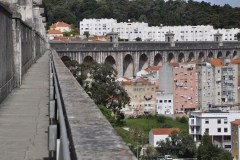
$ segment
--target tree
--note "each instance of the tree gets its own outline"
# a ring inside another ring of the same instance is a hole
[[[90,33],[85,31],[83,35],[87,36],[85,37],[88,38],[90,34],[88,34]]]
[[[116,116],[117,121],[119,124],[123,118],[124,120],[124,114],[120,112],[123,107],[130,102],[130,98],[125,90],[115,81],[116,79],[117,71],[111,66],[104,64],[99,64],[94,62],[92,63],[84,63],[76,66],[78,67],[73,69],[76,73],[74,74],[79,83],[94,101],[96,104],[105,106],[111,110]]]
[[[202,142],[198,148],[197,153],[197,159],[200,160],[232,160],[232,158],[231,153],[227,151],[212,144],[211,138],[206,131],[202,138]]]
[[[191,158],[195,157],[196,151],[196,147],[193,139],[189,134],[175,131],[173,131],[165,141],[160,141],[158,144],[159,147],[156,149],[163,155],[168,154],[172,154],[177,156],[180,158]]]
[[[138,37],[134,40],[138,41],[142,41],[143,40],[139,37]]]

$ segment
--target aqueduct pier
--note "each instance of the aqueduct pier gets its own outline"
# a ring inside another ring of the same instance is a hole
[[[58,53],[60,57],[68,56],[70,59],[78,61],[80,63],[88,63],[94,61],[98,63],[105,63],[110,64],[116,68],[118,72],[118,77],[126,76],[131,77],[135,75],[139,71],[153,65],[162,65],[168,62],[183,62],[198,61],[200,62],[207,61],[212,58],[239,58],[240,54],[240,42],[211,42],[207,41],[203,42],[177,42],[173,45],[168,42],[119,42],[115,43],[111,42],[67,42],[51,41],[51,47],[55,49]]]

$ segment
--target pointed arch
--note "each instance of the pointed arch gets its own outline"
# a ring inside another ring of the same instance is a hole
[[[90,64],[94,62],[93,58],[91,56],[87,56],[83,59],[83,63],[88,64]]]
[[[219,51],[217,55],[217,58],[223,58],[223,55],[221,51]]]
[[[170,63],[172,63],[176,61],[174,60],[175,58],[173,53],[169,53],[167,57],[167,61]]]
[[[125,56],[123,62],[123,76],[126,77],[133,77],[134,71],[134,65],[132,56],[128,54],[128,55]]]
[[[208,55],[208,59],[214,58],[213,52],[209,52]]]
[[[62,56],[61,59],[63,62],[70,61],[71,61],[71,58],[68,56]]]
[[[185,57],[183,53],[180,53],[178,56],[178,62],[180,63],[185,62]]]
[[[232,56],[230,51],[227,51],[226,54],[226,58],[232,58]]]
[[[156,54],[154,58],[154,65],[157,66],[162,66],[163,64],[163,59],[161,54]]]
[[[194,61],[195,57],[193,52],[191,52],[188,57],[188,62],[193,61]]]
[[[104,64],[109,65],[116,69],[116,63],[115,59],[111,56],[110,56],[106,57],[106,58],[104,62]]]
[[[144,54],[143,53],[140,57],[139,62],[139,70],[146,69],[148,66],[148,57]]]
[[[204,53],[202,52],[200,52],[198,56],[198,61],[203,62],[204,60]]]
[[[239,56],[237,56],[237,51],[234,51],[233,54],[232,58],[235,59]]]

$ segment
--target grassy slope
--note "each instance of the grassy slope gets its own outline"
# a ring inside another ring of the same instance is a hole
[[[171,127],[180,128],[182,132],[187,132],[188,130],[188,124],[184,123],[180,123],[180,122],[167,117],[165,118],[164,123],[162,123],[158,122],[156,117],[149,117],[151,118],[141,117],[143,118],[127,119],[126,120],[126,124],[125,126],[129,127],[133,127],[138,128],[144,131],[144,139],[148,140],[148,135],[149,131],[153,128],[162,128],[164,124],[167,124],[171,126]],[[136,141],[131,139],[129,135],[129,132],[123,129],[121,128],[123,127],[115,127],[116,130],[118,134],[122,137],[126,144],[131,144],[135,146],[136,145]]]

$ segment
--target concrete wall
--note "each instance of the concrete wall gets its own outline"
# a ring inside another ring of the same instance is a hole
[[[14,6],[6,3],[6,1],[4,4],[0,1],[0,49],[0,104],[4,98],[10,93],[13,88],[21,85],[23,76],[27,71],[33,62],[35,62],[44,52],[46,48],[47,43],[45,37],[38,33],[34,28],[32,24],[27,22],[28,21],[23,21],[22,16]],[[20,4],[23,5],[23,3]]]

